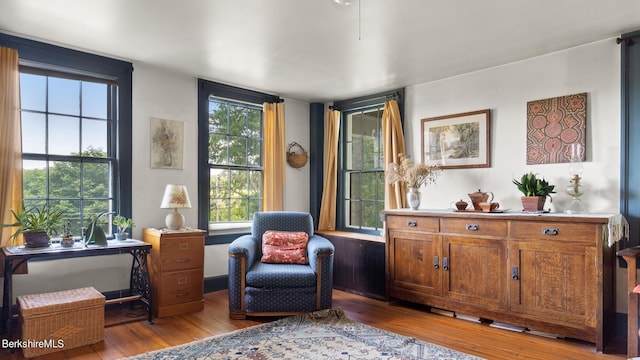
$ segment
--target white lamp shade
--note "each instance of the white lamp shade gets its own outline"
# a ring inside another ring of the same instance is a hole
[[[166,209],[191,208],[191,205],[187,189],[185,185],[168,184],[165,189],[165,190],[161,205],[161,208]]]

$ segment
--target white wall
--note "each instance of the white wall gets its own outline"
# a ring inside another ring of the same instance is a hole
[[[133,76],[133,158],[132,185],[133,191],[132,206],[132,217],[137,225],[133,230],[133,237],[140,238],[144,227],[164,227],[164,219],[169,210],[159,208],[166,184],[186,184],[192,205],[192,209],[180,209],[185,218],[185,226],[197,228],[197,78],[169,72],[135,62]],[[151,168],[150,163],[150,118],[184,121],[184,153],[182,170],[161,169]]]
[[[530,101],[584,92],[588,93],[587,140],[587,160],[584,164],[583,182],[591,188],[581,199],[590,212],[619,212],[620,116],[620,50],[614,38],[506,65],[438,81],[406,88],[405,127],[408,147],[413,158],[420,159],[421,147],[421,119],[482,109],[491,109],[491,168],[445,170],[437,183],[422,189],[421,207],[446,209],[453,200],[468,199],[467,194],[478,190],[491,191],[504,208],[521,209],[520,194],[511,181],[530,171],[540,174],[557,186],[558,193],[553,195],[553,202],[546,206],[561,212],[571,199],[561,191],[569,184],[568,164],[526,165],[526,102]]]
[[[133,130],[133,177],[132,181],[133,197],[132,217],[137,226],[133,229],[132,237],[140,239],[144,227],[163,227],[167,210],[159,208],[166,184],[171,183],[187,185],[193,208],[180,210],[186,220],[186,226],[197,228],[197,78],[190,76],[171,72],[142,63],[134,63],[133,82]],[[68,260],[31,262],[29,266],[29,276],[14,275],[14,295],[60,290],[83,286],[93,286],[102,291],[129,289],[130,255],[121,255]],[[152,169],[150,165],[150,118],[184,121],[184,157],[182,170]],[[309,103],[285,98],[286,144],[294,141],[309,150]],[[287,165],[284,206],[286,210],[309,211],[309,164],[302,168],[295,169]],[[227,245],[212,245],[205,248],[205,277],[209,277],[227,274]]]
[[[407,146],[413,159],[421,159],[421,119],[438,116],[485,109],[491,109],[491,167],[476,169],[458,169],[444,170],[437,184],[422,188],[421,208],[445,208],[458,199],[468,199],[467,194],[477,190],[492,191],[503,208],[521,209],[520,194],[510,180],[530,171],[538,173],[557,186],[558,193],[553,195],[553,202],[546,205],[554,211],[562,211],[571,198],[562,191],[569,183],[568,164],[526,165],[526,102],[530,101],[584,92],[588,93],[587,140],[587,160],[584,164],[583,182],[591,188],[581,199],[590,212],[619,212],[620,131],[620,50],[614,38],[522,61],[442,80],[406,88],[405,126]],[[626,313],[626,270],[618,269],[616,277],[616,307],[618,312]]]

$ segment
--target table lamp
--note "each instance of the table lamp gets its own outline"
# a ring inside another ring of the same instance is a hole
[[[185,219],[183,215],[179,213],[177,209],[182,208],[191,208],[191,204],[189,198],[186,186],[182,185],[168,184],[165,189],[165,190],[161,205],[161,209],[174,209],[174,211],[167,214],[165,221],[166,227],[171,230],[178,230],[184,227]]]

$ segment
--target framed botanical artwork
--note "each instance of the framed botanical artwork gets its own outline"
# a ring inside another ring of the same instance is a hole
[[[476,111],[456,114],[422,119],[421,123],[422,149],[422,162],[426,164],[440,164],[443,169],[490,167],[490,109]]]
[[[150,129],[151,137],[151,168],[178,169],[183,169],[183,151],[184,123],[180,121],[151,118],[151,125]]]

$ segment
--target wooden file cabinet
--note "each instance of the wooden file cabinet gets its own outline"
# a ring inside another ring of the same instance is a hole
[[[152,284],[153,314],[158,318],[196,311],[204,309],[203,290],[204,241],[205,231],[197,230],[186,230],[174,231],[147,228],[143,230],[143,240],[153,245],[149,257],[149,270]]]

